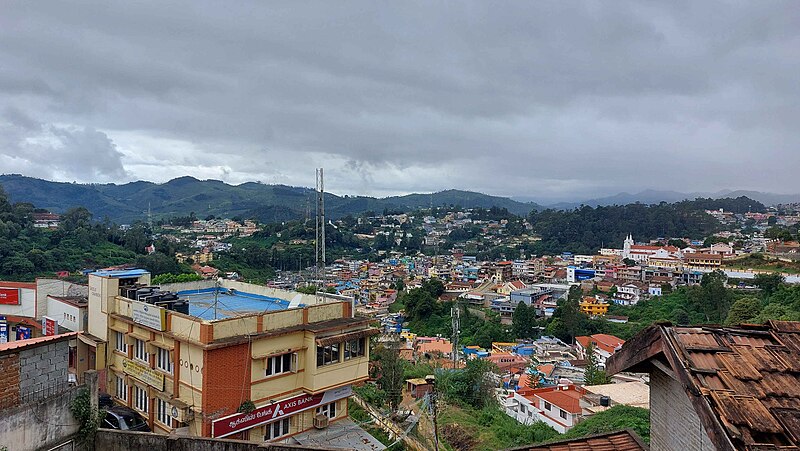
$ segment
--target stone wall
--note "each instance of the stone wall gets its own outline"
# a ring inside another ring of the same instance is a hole
[[[650,417],[651,421],[650,432],[651,441],[650,446],[652,451],[670,451],[674,450],[697,451],[712,451],[716,448],[712,444],[682,385],[663,372],[654,368],[650,376]]]
[[[145,449],[149,451],[289,451],[312,450],[324,450],[324,448],[318,448],[296,445],[272,444],[260,444],[247,441],[203,438],[170,436],[146,433],[100,429],[96,437],[95,444],[95,450],[112,451],[133,451]]]

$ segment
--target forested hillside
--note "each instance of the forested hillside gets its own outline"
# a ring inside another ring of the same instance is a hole
[[[556,254],[566,251],[577,253],[592,253],[605,246],[610,247],[619,246],[628,234],[632,234],[638,240],[645,240],[674,237],[702,239],[719,230],[721,226],[717,220],[705,213],[705,210],[723,208],[727,210],[747,211],[746,204],[758,209],[764,209],[763,205],[751,199],[739,198],[737,199],[700,199],[669,204],[665,203],[650,205],[636,203],[622,206],[601,206],[593,208],[588,206],[566,211],[554,210],[534,211],[529,216],[529,221],[542,240],[534,246],[534,251],[540,254]]]
[[[0,278],[7,280],[32,280],[39,276],[51,275],[59,271],[75,271],[86,268],[95,268],[126,264],[133,264],[150,270],[154,274],[183,272],[185,268],[181,268],[171,255],[174,251],[166,240],[156,243],[162,251],[151,255],[145,255],[145,247],[152,243],[149,232],[142,226],[136,226],[125,232],[109,223],[93,222],[90,212],[83,207],[72,208],[63,215],[59,228],[54,230],[33,227],[32,215],[37,209],[30,203],[10,203],[6,194],[0,186]]]
[[[144,219],[149,210],[157,219],[188,215],[193,212],[199,217],[207,216],[253,218],[265,223],[306,218],[307,213],[314,214],[315,192],[310,188],[263,184],[250,182],[234,186],[217,180],[198,180],[192,177],[181,177],[162,184],[140,181],[124,184],[82,184],[53,182],[12,174],[0,176],[0,183],[14,202],[28,202],[55,212],[63,212],[72,207],[85,206],[98,220],[107,217],[116,223],[129,223]],[[328,193],[325,197],[327,216],[332,219],[371,211],[379,214],[385,211],[411,211],[432,206],[457,205],[466,208],[499,206],[523,217],[539,205],[519,202],[507,198],[466,191],[449,190],[435,193],[379,198],[364,196],[339,196]]]

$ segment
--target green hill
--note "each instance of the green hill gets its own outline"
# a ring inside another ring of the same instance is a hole
[[[270,185],[251,182],[233,186],[217,180],[200,180],[187,176],[174,179],[162,184],[140,181],[123,184],[80,184],[48,181],[14,174],[0,176],[0,183],[14,202],[30,202],[38,207],[61,213],[74,206],[85,206],[98,220],[106,217],[118,223],[126,223],[145,218],[148,210],[157,218],[188,215],[193,211],[197,217],[209,216],[256,218],[263,222],[272,222],[304,218],[307,211],[314,214],[314,189],[281,185]],[[408,211],[432,206],[457,205],[466,208],[498,206],[518,215],[526,215],[532,210],[540,208],[537,204],[519,202],[506,198],[465,191],[449,190],[430,194],[416,194],[383,198],[326,194],[326,213],[331,219],[373,211],[380,213],[386,209]]]

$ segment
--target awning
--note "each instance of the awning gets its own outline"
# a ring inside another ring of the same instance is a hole
[[[379,334],[380,332],[378,329],[371,328],[353,332],[318,338],[315,341],[317,346],[326,346],[347,341],[354,340]]]

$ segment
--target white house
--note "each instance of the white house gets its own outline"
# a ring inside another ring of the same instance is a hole
[[[560,433],[565,433],[582,419],[582,411],[580,401],[586,390],[571,384],[564,384],[559,386],[536,389],[522,389],[509,395],[504,402],[504,409],[507,414],[522,424],[531,424],[540,421],[552,427]]]
[[[88,298],[83,296],[61,296],[47,295],[47,316],[57,322],[59,326],[59,330],[63,330],[75,332],[86,331],[88,320]]]

